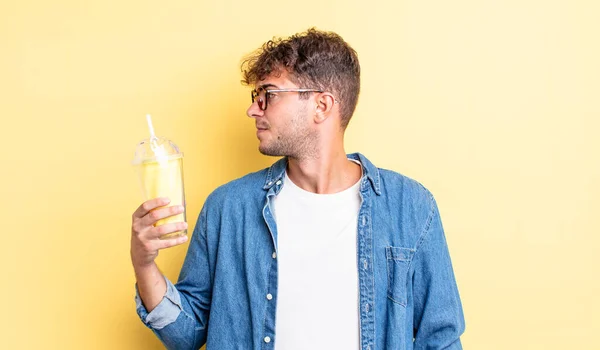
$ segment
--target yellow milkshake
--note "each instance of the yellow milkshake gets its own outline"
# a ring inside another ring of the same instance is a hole
[[[154,136],[139,143],[137,147],[133,164],[138,174],[143,195],[144,201],[160,197],[166,197],[170,199],[169,206],[173,206],[180,205],[184,207],[184,212],[180,214],[157,221],[153,226],[158,226],[170,223],[182,222],[186,222],[185,207],[185,200],[183,176],[183,155],[172,141]],[[169,238],[187,233],[187,229],[182,231],[172,233],[161,236],[161,239]]]
[[[161,197],[168,197],[171,201],[169,206],[181,205],[185,207],[183,179],[183,160],[182,156],[179,156],[161,161],[148,161],[139,165],[141,184],[145,200]],[[158,226],[169,223],[182,222],[186,221],[185,213],[186,212],[157,221],[153,226]],[[186,234],[186,230],[162,236],[163,239],[182,234]]]

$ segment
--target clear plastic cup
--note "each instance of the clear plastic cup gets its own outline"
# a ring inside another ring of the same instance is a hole
[[[183,213],[157,221],[153,226],[159,226],[169,223],[182,222],[186,222],[186,214],[183,171],[183,154],[179,149],[176,144],[167,139],[159,137],[150,137],[152,138],[141,141],[137,146],[133,162],[132,163],[138,175],[144,201],[160,197],[169,197],[170,203],[166,206],[172,206],[181,205],[184,209]],[[159,238],[165,239],[181,235],[187,234],[187,229],[164,235]]]

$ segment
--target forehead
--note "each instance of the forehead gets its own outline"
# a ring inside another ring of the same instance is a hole
[[[284,88],[282,87],[289,88],[294,88],[297,86],[290,79],[289,73],[285,70],[279,70],[275,71],[263,79],[255,83],[255,88]]]

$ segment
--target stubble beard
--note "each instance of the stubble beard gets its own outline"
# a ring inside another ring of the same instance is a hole
[[[263,154],[269,156],[284,156],[301,160],[315,157],[317,153],[317,148],[319,136],[315,130],[311,130],[303,120],[302,115],[297,115],[287,124],[282,127],[283,132],[279,132],[274,139],[271,139],[269,143],[259,144],[259,151]]]

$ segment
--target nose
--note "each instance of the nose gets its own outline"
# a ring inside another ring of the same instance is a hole
[[[248,108],[246,112],[246,115],[251,118],[255,118],[263,115],[264,113],[264,111],[259,108],[257,102],[253,102]]]

